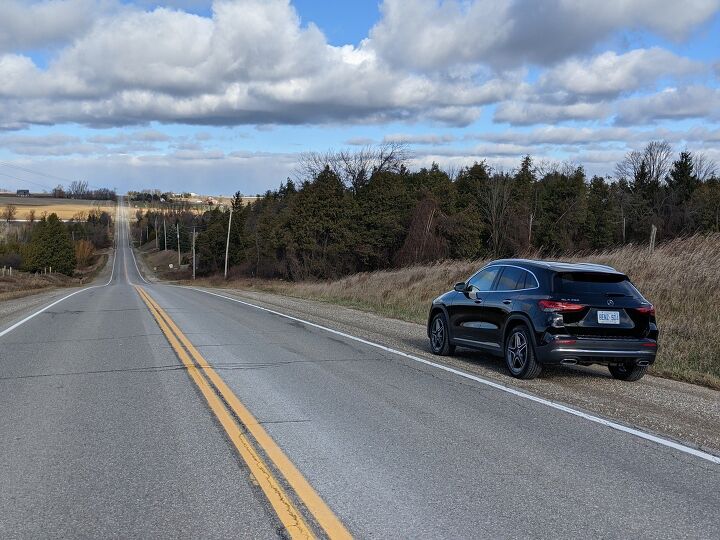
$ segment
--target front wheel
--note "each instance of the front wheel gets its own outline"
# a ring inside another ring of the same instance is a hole
[[[608,368],[613,378],[632,382],[637,381],[643,377],[647,371],[648,367],[646,366],[638,366],[631,363],[623,363],[625,364],[613,365],[609,365]]]
[[[455,350],[455,346],[450,343],[449,329],[445,315],[442,313],[438,313],[433,318],[430,325],[430,339],[431,349],[433,353],[441,356],[452,355]]]
[[[507,366],[512,376],[521,379],[532,379],[537,377],[542,370],[542,365],[537,362],[532,338],[528,329],[525,325],[520,325],[512,329],[505,344],[505,358]]]

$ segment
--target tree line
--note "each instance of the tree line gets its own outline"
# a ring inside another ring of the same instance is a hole
[[[232,221],[229,239],[229,265],[243,275],[294,280],[336,277],[350,273],[411,265],[449,258],[471,259],[529,254],[555,255],[582,250],[599,250],[626,243],[647,243],[654,226],[658,241],[699,232],[720,231],[720,184],[714,164],[702,155],[684,151],[675,155],[667,142],[650,142],[642,151],[630,153],[617,166],[614,179],[597,176],[588,178],[582,165],[536,163],[527,155],[513,171],[496,170],[483,160],[453,173],[442,170],[437,164],[413,172],[407,168],[407,155],[401,145],[387,145],[354,153],[307,154],[301,159],[296,176],[246,206],[239,191],[232,202]],[[142,229],[143,241],[156,241],[160,248],[177,249],[178,240],[183,253],[190,249],[192,230],[196,231],[197,272],[210,275],[224,267],[230,208],[215,208],[198,216],[188,208],[138,211],[136,229]]]
[[[95,257],[95,250],[109,247],[112,243],[111,236],[112,217],[107,212],[94,209],[86,213],[81,213],[67,223],[62,222],[54,212],[37,220],[33,219],[30,223],[16,224],[9,230],[4,232],[3,238],[0,242],[0,267],[10,267],[30,272],[43,272],[49,269],[53,271],[72,276],[76,269],[91,265]]]

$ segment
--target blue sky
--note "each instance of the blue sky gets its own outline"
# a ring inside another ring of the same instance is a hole
[[[0,188],[38,187],[78,178],[124,190],[156,187],[209,193],[262,192],[292,175],[299,153],[396,141],[407,143],[414,168],[435,162],[450,170],[484,159],[497,168],[512,169],[527,152],[537,160],[568,161],[584,165],[590,174],[612,175],[616,160],[653,139],[667,139],[678,150],[687,148],[720,162],[720,0],[583,2],[514,0],[474,1],[399,0],[339,2],[268,0],[236,0],[159,2],[104,0],[4,1],[0,8],[0,138]]]

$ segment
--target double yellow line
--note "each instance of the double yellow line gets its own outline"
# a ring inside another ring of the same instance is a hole
[[[328,538],[349,539],[351,535],[340,521],[256,419],[197,350],[168,315],[142,287],[134,286],[156,320],[163,333],[197,386],[260,487],[291,538],[316,538],[315,532],[303,515],[298,505],[278,480],[274,471],[278,472],[295,494],[297,499]],[[256,443],[274,467],[271,467],[256,448]]]

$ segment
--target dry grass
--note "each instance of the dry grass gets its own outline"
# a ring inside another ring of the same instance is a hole
[[[101,211],[106,211],[112,215],[115,210],[114,202],[106,201],[88,201],[39,197],[22,197],[0,196],[0,210],[4,209],[7,205],[15,205],[17,212],[14,219],[21,220],[25,220],[30,219],[31,210],[35,212],[35,219],[40,219],[43,214],[49,215],[54,212],[61,220],[69,220],[81,214],[87,215],[90,210],[97,209]]]
[[[661,346],[658,359],[652,370],[654,374],[720,388],[720,234],[675,240],[661,245],[651,254],[643,247],[629,245],[622,248],[604,252],[565,257],[564,260],[594,262],[608,264],[628,274],[645,296],[656,305],[661,334]],[[403,269],[356,274],[336,281],[291,283],[279,281],[239,279],[230,282],[231,287],[256,289],[350,306],[409,321],[425,323],[428,307],[433,298],[452,287],[455,282],[465,280],[486,261],[447,261],[431,265],[409,267]],[[207,284],[229,286],[220,279],[210,279]]]
[[[7,274],[3,275],[0,268],[0,301],[23,297],[39,292],[56,288],[71,287],[89,283],[105,266],[108,260],[108,253],[100,253],[90,265],[77,271],[72,277],[57,273],[49,274],[35,274],[13,270],[12,277]]]

